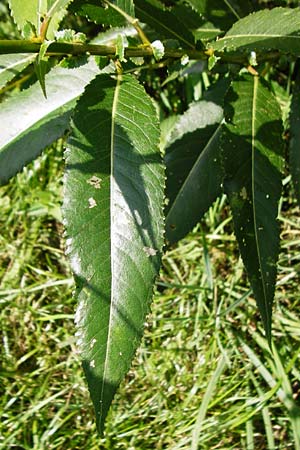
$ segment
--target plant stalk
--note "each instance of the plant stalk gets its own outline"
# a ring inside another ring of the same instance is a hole
[[[84,55],[92,55],[105,56],[113,58],[116,56],[116,46],[112,45],[83,44],[79,43],[74,43],[52,42],[47,50],[47,56]],[[29,40],[0,40],[0,54],[33,53],[39,53],[41,44],[40,42],[33,42]],[[207,60],[211,55],[213,50],[177,49],[165,49],[164,58],[175,59],[179,59],[185,56],[192,60]],[[220,62],[244,65],[249,66],[247,55],[235,53],[229,53],[215,52],[215,55],[221,58]],[[140,46],[136,47],[126,47],[124,57],[146,57],[153,56],[153,49],[149,46]],[[262,54],[256,56],[259,63],[267,61],[275,61],[279,59],[280,53],[276,51]]]

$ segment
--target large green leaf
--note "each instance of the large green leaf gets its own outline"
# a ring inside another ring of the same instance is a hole
[[[127,371],[141,337],[152,294],[153,283],[160,266],[160,258],[163,242],[163,200],[164,178],[159,149],[159,127],[154,106],[144,90],[132,76],[103,76],[99,75],[88,87],[78,103],[73,121],[73,132],[66,155],[66,168],[64,210],[68,239],[67,244],[72,268],[77,278],[79,303],[77,314],[78,334],[84,368],[96,413],[98,429],[102,431],[108,410],[117,388]]]
[[[276,219],[278,212],[278,203],[281,193],[281,175],[283,150],[281,112],[278,104],[274,96],[266,86],[256,77],[249,76],[233,83],[225,102],[225,112],[226,124],[222,138],[223,161],[225,173],[224,188],[228,196],[233,215],[235,231],[238,241],[240,250],[263,321],[268,339],[271,339],[271,322],[272,306],[276,276],[276,266],[279,248],[279,227]]]
[[[290,170],[292,177],[293,184],[297,200],[300,205],[300,74],[298,73],[293,92],[290,114],[290,155],[289,162]]]
[[[56,67],[46,76],[47,94],[47,100],[43,97],[40,86],[36,84],[24,91],[9,98],[1,105],[0,114],[1,131],[0,138],[0,184],[5,183],[11,177],[21,170],[25,164],[33,160],[48,145],[63,134],[68,127],[71,113],[77,98],[83,91],[85,87],[100,70],[92,58],[89,62],[78,63],[77,68]]]
[[[268,11],[268,9],[254,13],[236,22],[226,35],[211,45],[216,50],[221,51],[225,50],[232,51],[237,49],[250,51],[271,50],[278,50],[284,52],[291,53],[297,56],[300,56],[300,8],[292,9],[279,7]]]
[[[36,55],[28,54],[8,54],[4,55],[0,55],[0,90],[10,81],[30,64],[34,61]]]
[[[201,101],[190,106],[189,110],[179,117],[167,148],[165,157],[167,172],[167,196],[169,201],[166,218],[166,238],[171,243],[176,242],[187,234],[199,221],[212,203],[221,192],[223,173],[220,161],[219,142],[221,127],[216,125],[221,123],[223,115],[222,108],[211,102]]]

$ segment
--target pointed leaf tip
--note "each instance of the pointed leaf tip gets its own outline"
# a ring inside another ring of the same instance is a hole
[[[133,77],[126,75],[110,76],[101,74],[90,84],[78,103],[73,120],[72,132],[66,157],[65,198],[63,207],[69,239],[68,251],[72,267],[80,284],[78,291],[77,330],[84,368],[95,409],[98,429],[102,433],[106,416],[118,386],[127,372],[141,337],[151,298],[154,280],[159,270],[163,239],[163,200],[164,176],[159,149],[159,128],[154,105],[143,89]]]
[[[233,215],[234,226],[240,250],[263,322],[267,337],[270,343],[271,337],[271,320],[277,268],[276,267],[279,250],[279,228],[277,220],[278,204],[281,193],[281,175],[283,159],[283,150],[281,112],[275,97],[265,85],[256,77],[249,76],[233,83],[227,97],[227,109],[225,106],[225,117],[227,122],[224,128],[222,138],[222,157],[225,171],[224,188],[228,196]]]

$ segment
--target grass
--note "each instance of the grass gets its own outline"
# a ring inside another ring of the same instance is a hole
[[[272,354],[263,338],[261,323],[244,272],[232,231],[232,225],[224,197],[216,202],[197,229],[165,255],[142,345],[136,355],[131,370],[116,396],[108,419],[105,439],[100,439],[96,433],[92,408],[75,344],[73,318],[76,302],[72,296],[74,285],[64,253],[63,229],[59,210],[62,188],[62,142],[50,149],[0,191],[1,224],[0,247],[0,295],[2,340],[0,445],[1,449],[33,450],[120,449],[132,450],[169,449],[173,450],[222,449],[300,449],[300,372],[299,359],[300,324],[299,309],[300,227],[299,210],[289,195],[289,182],[285,188],[287,195],[282,201],[280,217],[282,241],[273,328],[274,346]]]

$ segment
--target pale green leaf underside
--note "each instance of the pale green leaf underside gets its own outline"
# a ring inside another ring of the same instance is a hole
[[[223,172],[220,160],[220,126],[217,127],[209,126],[208,129],[200,130],[188,134],[172,145],[173,153],[177,153],[177,155],[168,155],[176,160],[166,161],[167,169],[167,174],[170,178],[173,176],[177,177],[181,187],[175,192],[175,197],[170,199],[170,207],[167,211],[166,222],[166,238],[170,243],[174,243],[184,237],[202,218],[213,202],[222,192],[221,186],[222,182]],[[188,175],[184,178],[181,173],[180,165],[182,169],[189,161],[184,161],[188,156],[186,152],[198,153],[198,156],[191,166]],[[172,172],[176,166],[178,172]],[[168,178],[167,185],[170,181]],[[171,190],[170,194],[174,194]]]
[[[291,53],[297,56],[300,56],[300,8],[292,9],[279,7],[271,10],[264,10],[250,15],[236,22],[224,37],[211,44],[214,50],[223,51],[223,50],[232,51],[239,49],[248,51],[271,50],[278,50],[284,52]]]
[[[223,111],[221,107],[212,102],[202,101],[190,105],[189,109],[182,115],[178,117],[177,121],[167,145],[165,159],[167,171],[167,187],[166,191],[169,201],[166,218],[166,238],[171,243],[176,242],[187,234],[200,220],[217,196],[221,193],[222,171],[219,156],[219,145],[220,127],[218,127],[223,117]]]
[[[159,128],[154,106],[142,88],[132,76],[105,76],[99,75],[88,87],[78,103],[73,120],[72,134],[66,154],[66,166],[64,210],[68,239],[67,244],[72,268],[77,277],[78,289],[77,332],[83,363],[96,413],[98,429],[102,431],[109,407],[118,386],[127,372],[141,336],[152,293],[153,282],[158,271],[163,241],[163,201],[164,177],[159,150]]]
[[[133,0],[109,0],[123,11],[132,17],[134,17],[134,4]]]
[[[9,54],[5,55],[0,55],[0,90],[10,81],[30,64],[34,61],[36,55],[28,54]]]
[[[74,69],[61,67],[54,68],[46,77],[47,92],[48,98],[44,99],[40,87],[37,83],[26,90],[9,98],[1,105],[0,114],[1,131],[0,136],[0,184],[7,182],[9,178],[22,169],[25,164],[33,160],[48,145],[61,136],[68,127],[70,115],[77,98],[83,91],[85,86],[99,73],[99,69],[92,58],[88,63],[83,63]]]
[[[240,81],[233,82],[225,103],[225,116],[227,123],[222,137],[223,161],[225,173],[224,188],[228,196],[233,215],[235,230],[241,253],[263,321],[268,338],[271,339],[271,316],[276,277],[276,265],[279,249],[279,227],[277,222],[278,204],[281,193],[281,176],[283,152],[281,114],[279,106],[273,94],[257,78],[248,76]]]

